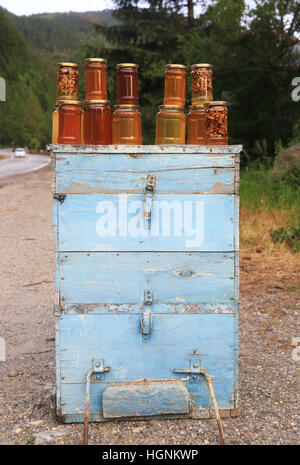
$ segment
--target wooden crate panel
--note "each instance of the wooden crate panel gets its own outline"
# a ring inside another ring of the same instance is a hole
[[[150,290],[153,294],[153,303],[172,303],[177,304],[205,302],[209,303],[228,302],[235,298],[234,273],[234,253],[155,253],[140,252],[136,253],[60,253],[60,264],[59,278],[60,286],[60,297],[65,303],[88,304],[102,303],[115,304],[144,304],[144,290]]]
[[[59,229],[58,246],[60,251],[231,251],[236,249],[236,238],[235,234],[236,224],[238,220],[235,196],[231,195],[179,195],[156,195],[152,204],[150,230],[145,229],[144,222],[144,202],[143,195],[112,194],[108,197],[104,194],[74,194],[66,196],[63,202],[58,203],[58,225]]]
[[[59,343],[58,364],[60,364],[60,395],[63,413],[82,412],[84,399],[84,395],[70,396],[70,390],[74,393],[73,387],[76,383],[81,387],[74,389],[83,394],[86,375],[95,360],[101,359],[110,370],[101,381],[92,383],[92,392],[91,408],[100,411],[102,393],[108,384],[142,379],[155,380],[165,379],[174,380],[186,380],[186,385],[192,397],[199,407],[207,408],[211,405],[204,378],[200,377],[193,382],[186,373],[174,373],[174,369],[189,369],[192,363],[198,363],[212,374],[218,406],[226,408],[235,406],[235,392],[237,380],[236,362],[237,352],[237,317],[231,314],[215,315],[167,315],[157,314],[153,316],[152,331],[149,337],[149,342],[145,343],[140,330],[140,315],[132,315],[62,315],[59,324]]]
[[[119,193],[143,193],[147,182],[147,178],[149,174],[156,176],[156,192],[160,194],[183,193],[197,193],[230,194],[234,192],[235,160],[232,154],[220,156],[219,154],[214,167],[211,155],[197,154],[146,154],[135,157],[129,154],[106,154],[101,156],[93,154],[60,154],[56,160],[56,177],[53,186],[54,192],[61,193],[100,193],[104,194]]]

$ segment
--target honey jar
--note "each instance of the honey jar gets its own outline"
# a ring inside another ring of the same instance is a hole
[[[135,105],[117,105],[113,107],[114,111],[112,115],[112,143],[115,144],[138,145],[142,144],[141,114],[139,111],[139,107]]]
[[[110,145],[112,142],[112,132],[111,113],[110,102],[107,100],[85,100],[84,119],[84,143],[87,145]]]
[[[89,58],[85,60],[86,82],[86,100],[107,100],[107,88],[106,65],[107,61],[102,58]]]
[[[82,143],[81,137],[82,137],[81,125],[82,117],[81,102],[76,100],[63,100],[59,102],[59,120],[58,143],[61,144],[67,144],[78,145]]]
[[[192,105],[199,103],[204,103],[213,100],[212,79],[212,65],[208,64],[195,64],[191,66],[192,93]]]
[[[205,105],[197,104],[189,107],[189,112],[187,116],[187,143],[191,145],[206,145],[206,112],[204,106]]]
[[[226,102],[222,101],[213,101],[205,104],[206,116],[206,127],[207,145],[224,145],[228,144],[227,123],[227,109]]]
[[[138,105],[138,65],[133,63],[121,63],[116,66],[117,70],[117,105]]]
[[[56,100],[57,104],[60,100],[78,100],[78,82],[79,76],[78,65],[75,63],[68,63],[57,63],[57,85]]]
[[[58,105],[57,103],[54,112],[53,110],[52,117],[52,144],[57,144],[58,142],[59,121],[59,114]]]
[[[186,66],[178,64],[166,64],[165,75],[164,102],[164,105],[171,105],[184,106],[185,104],[186,75]]]
[[[185,144],[186,122],[186,115],[184,112],[184,107],[171,105],[159,105],[159,111],[156,116],[156,144],[179,145]]]

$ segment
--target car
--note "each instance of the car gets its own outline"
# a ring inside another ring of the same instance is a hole
[[[15,158],[21,158],[26,157],[26,152],[24,148],[17,148],[15,151],[15,155],[14,153]]]

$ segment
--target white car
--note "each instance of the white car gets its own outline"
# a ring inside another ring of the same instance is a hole
[[[15,158],[22,158],[26,157],[26,152],[24,148],[17,148],[15,151],[15,155],[14,153]]]

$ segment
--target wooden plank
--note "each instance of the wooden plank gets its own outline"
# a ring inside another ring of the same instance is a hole
[[[61,348],[60,353],[62,403],[64,413],[77,413],[83,410],[84,395],[73,398],[64,394],[67,385],[81,385],[80,390],[84,391],[86,374],[92,366],[94,360],[103,359],[105,366],[111,368],[101,381],[92,383],[91,394],[96,393],[95,406],[91,400],[91,410],[102,410],[102,392],[108,386],[114,383],[133,381],[144,379],[153,380],[184,380],[191,396],[198,407],[210,407],[211,403],[204,379],[200,377],[198,382],[189,382],[187,374],[174,373],[174,369],[190,369],[195,352],[200,354],[197,359],[198,363],[212,375],[217,401],[220,407],[233,407],[235,395],[236,358],[236,316],[228,314],[218,315],[211,314],[203,315],[158,315],[153,315],[152,330],[148,344],[143,341],[140,329],[140,315],[63,315],[60,321]]]
[[[154,303],[195,303],[204,302],[208,303],[227,302],[234,298],[234,253],[151,253],[144,252],[136,253],[60,253],[60,294],[62,302],[81,304],[109,303],[114,304],[144,304],[144,290],[152,290]]]
[[[170,154],[162,156],[158,154],[146,154],[142,157],[134,158],[127,154],[100,155],[90,154],[86,155],[80,154],[59,154],[56,161],[56,181],[53,192],[62,193],[101,193],[105,194],[114,193],[143,193],[147,184],[147,178],[149,174],[156,176],[156,193],[198,193],[229,194],[234,193],[234,181],[235,171],[233,155],[225,155],[214,160],[203,154],[192,154],[178,155]]]
[[[180,153],[181,154],[187,153],[194,154],[214,154],[216,155],[241,153],[242,145],[203,146],[195,145],[143,145],[139,146],[135,145],[98,145],[100,146],[92,145],[89,146],[85,145],[73,145],[51,144],[47,146],[47,150],[50,150],[54,153],[80,153],[84,154],[93,153],[97,153],[101,154],[106,153],[120,153],[145,154],[149,153],[172,154]]]
[[[152,381],[145,380],[138,382],[118,383],[107,387],[103,393],[103,418],[115,418],[157,415],[189,413],[190,409],[190,398],[188,390],[184,382],[167,380],[165,381]]]
[[[173,304],[155,303],[151,305],[151,313],[168,313],[173,314],[180,313],[236,313],[238,310],[238,303],[235,301],[230,301],[226,302],[222,302],[208,303],[204,302],[198,303],[185,303],[183,304],[179,303]],[[61,312],[71,314],[75,314],[79,315],[86,314],[122,314],[126,313],[139,314],[143,313],[145,307],[139,303],[131,304],[112,304],[108,303],[98,304],[85,304],[67,303],[64,305],[61,304]]]
[[[109,198],[105,195],[99,195],[74,194],[67,195],[63,203],[58,205],[59,236],[59,251],[232,251],[235,247],[235,231],[237,219],[237,209],[235,209],[235,195],[155,195],[152,206],[151,221],[151,230],[146,230],[144,224],[144,200],[142,195],[111,194]]]

